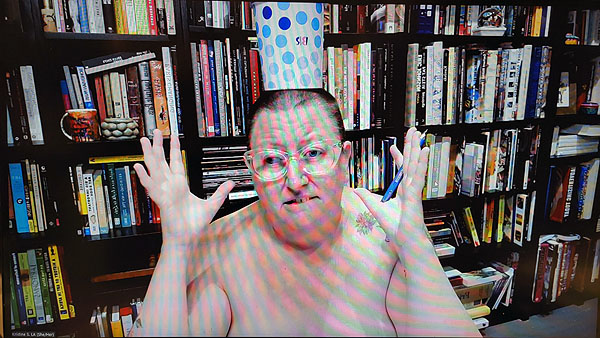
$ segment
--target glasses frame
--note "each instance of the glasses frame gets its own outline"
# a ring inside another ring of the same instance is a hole
[[[246,151],[243,156],[245,163],[249,170],[263,182],[276,181],[287,175],[289,169],[289,165],[292,159],[296,160],[299,164],[301,163],[298,157],[298,155],[316,144],[322,144],[324,143],[333,147],[334,149],[339,147],[340,151],[335,152],[335,158],[330,167],[322,173],[311,173],[306,170],[305,166],[301,165],[302,172],[307,175],[316,176],[322,176],[328,174],[335,166],[338,162],[342,151],[343,141],[332,139],[325,139],[317,142],[313,142],[299,149],[295,152],[291,153],[277,149],[271,149],[267,148],[263,149],[254,149]],[[286,160],[286,165],[280,174],[276,177],[269,179],[262,176],[255,170],[253,163],[253,157],[256,153],[270,151],[282,155]]]

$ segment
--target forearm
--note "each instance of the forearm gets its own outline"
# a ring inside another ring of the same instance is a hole
[[[167,244],[162,247],[160,258],[153,275],[144,300],[144,304],[140,317],[142,321],[142,328],[136,328],[133,335],[154,336],[180,336],[189,334],[187,297],[186,293],[187,285],[185,270],[187,265],[187,254],[185,249],[179,246],[172,246]]]
[[[410,243],[404,244],[397,252],[401,263],[395,267],[392,278],[397,283],[403,283],[405,304],[405,309],[400,309],[400,313],[394,314],[404,327],[399,333],[408,335],[457,336],[481,336],[454,291],[445,274],[433,247],[427,236],[424,233]]]

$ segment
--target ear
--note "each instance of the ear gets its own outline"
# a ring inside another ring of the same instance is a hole
[[[349,160],[352,154],[352,145],[350,141],[344,141],[343,145],[342,146],[342,151],[340,157],[339,162],[341,162],[344,168],[348,168]]]

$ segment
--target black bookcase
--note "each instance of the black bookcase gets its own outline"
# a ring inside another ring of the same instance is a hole
[[[140,141],[102,142],[87,144],[70,143],[61,133],[59,123],[63,110],[59,86],[63,64],[75,65],[86,59],[121,51],[160,50],[160,46],[176,46],[184,135],[181,139],[182,148],[187,151],[189,179],[192,193],[203,197],[201,168],[202,146],[246,144],[246,137],[198,138],[189,42],[229,37],[233,44],[244,42],[254,32],[237,29],[207,29],[189,25],[186,13],[188,0],[175,0],[176,35],[149,36],[102,34],[43,33],[38,0],[8,0],[19,4],[19,24],[3,24],[0,33],[4,50],[0,62],[3,70],[28,63],[33,66],[46,145],[6,147],[5,127],[1,128],[3,154],[8,154],[0,174],[8,177],[7,162],[30,158],[49,166],[50,187],[59,202],[60,227],[35,236],[8,234],[6,225],[0,226],[2,255],[4,336],[13,336],[10,327],[9,277],[9,253],[44,246],[50,243],[62,245],[65,251],[65,267],[69,275],[73,300],[77,313],[76,318],[40,326],[28,327],[18,331],[46,331],[61,335],[74,333],[78,336],[90,336],[89,318],[96,305],[124,304],[132,298],[143,297],[151,275],[98,283],[92,282],[92,278],[112,272],[140,269],[148,265],[148,257],[160,252],[161,240],[160,229],[132,236],[90,241],[76,234],[81,225],[77,209],[73,204],[67,167],[77,163],[85,163],[90,156],[141,154]],[[405,76],[407,44],[417,42],[422,45],[435,41],[443,41],[445,47],[478,43],[494,49],[504,42],[512,42],[514,48],[525,44],[552,46],[552,63],[545,118],[535,120],[464,125],[424,126],[418,129],[451,135],[462,135],[501,128],[515,128],[533,124],[542,127],[542,142],[539,150],[535,185],[531,189],[538,190],[532,240],[521,247],[507,242],[458,247],[455,256],[441,260],[443,265],[451,265],[463,271],[473,268],[476,260],[502,260],[513,250],[520,253],[513,305],[507,308],[501,307],[488,316],[491,325],[550,311],[555,308],[572,304],[579,304],[600,294],[598,283],[586,283],[586,293],[570,291],[553,304],[532,304],[531,295],[539,235],[550,233],[578,233],[596,239],[595,226],[600,214],[600,208],[595,204],[592,220],[568,224],[556,224],[545,221],[543,214],[549,166],[555,161],[573,161],[578,164],[582,158],[554,160],[549,157],[553,126],[575,123],[600,124],[600,116],[555,116],[559,79],[558,65],[564,61],[565,53],[573,52],[583,59],[600,55],[600,46],[564,46],[566,13],[574,4],[554,1],[500,1],[507,5],[552,5],[552,13],[549,38],[527,38],[423,35],[412,33],[380,34],[325,34],[324,47],[371,41],[375,45],[393,41],[396,46],[397,73],[394,82],[396,94],[393,110],[398,112],[384,129],[347,132],[348,138],[353,139],[374,135],[378,136],[393,135],[401,142],[404,131]],[[483,198],[494,194],[485,194],[478,198],[456,197],[424,201],[424,208],[454,208],[480,204]],[[0,181],[2,219],[7,220],[7,180]],[[404,1],[407,5],[424,3],[437,4],[484,4],[480,1]],[[216,217],[231,212],[250,202],[228,204]],[[585,8],[600,8],[600,1],[586,1]],[[336,3],[369,4],[365,1],[340,1]],[[6,124],[6,114],[0,114],[2,125]],[[5,94],[4,81],[0,85]]]

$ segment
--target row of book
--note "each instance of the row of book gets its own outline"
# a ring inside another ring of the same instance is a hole
[[[102,125],[107,118],[126,119],[132,119],[137,125],[137,135],[134,130],[128,137],[137,137],[145,135],[152,137],[153,130],[159,128],[164,136],[173,135],[183,135],[181,104],[177,73],[177,57],[175,47],[166,47],[161,47],[162,60],[157,60],[154,52],[147,51],[132,53],[118,53],[83,61],[81,66],[76,66],[73,74],[69,66],[63,66],[65,80],[61,80],[61,91],[65,109],[78,108],[86,108],[93,109],[97,107],[99,121]],[[120,139],[108,130],[103,128],[103,136],[108,139]],[[93,83],[93,88],[88,82],[88,75]]]
[[[255,25],[253,12],[251,6],[251,2],[247,1],[210,1],[192,0],[187,2],[188,25],[193,26],[225,29],[234,27],[246,30],[254,30]]]
[[[69,167],[69,171],[74,203],[80,213],[83,225],[82,236],[94,239],[112,237],[121,229],[147,227],[152,224],[161,224],[160,211],[158,207],[150,197],[140,182],[132,165],[137,162],[143,162],[143,155],[96,157],[90,159],[88,164],[79,164]],[[186,167],[186,153],[182,150],[182,158]]]
[[[44,31],[51,32],[98,33],[135,34],[155,35],[176,34],[175,15],[175,0],[50,0],[40,1],[41,18]]]
[[[12,273],[8,276],[10,287],[10,307],[11,329],[17,329],[67,320],[75,317],[75,309],[71,295],[69,280],[65,268],[63,247],[50,245],[45,248],[30,249],[23,252],[11,252],[10,257],[10,269]]]
[[[582,60],[576,58],[574,53],[564,53],[565,61],[561,65],[559,92],[557,103],[556,115],[570,115],[574,114],[589,115],[598,115],[598,106],[600,103],[600,57]]]
[[[426,144],[430,149],[427,176],[423,193],[423,199],[429,199],[441,198],[454,193],[472,197],[476,197],[484,193],[517,190],[525,190],[534,179],[541,133],[539,127],[528,126],[524,128],[486,131],[464,137],[455,137],[439,135],[428,133],[426,137]]]
[[[553,157],[558,157],[578,155],[589,153],[594,153],[598,152],[600,132],[600,126],[594,125],[577,124],[564,128],[560,128],[560,126],[555,126],[553,130],[553,135],[550,156]]]
[[[323,78],[324,88],[336,98],[340,107],[345,130],[364,130],[372,127],[381,128],[388,122],[393,113],[394,100],[393,96],[395,63],[395,43],[386,43],[381,46],[375,47],[369,41],[353,46],[343,44],[339,47],[327,47],[324,53]]]
[[[600,253],[600,239],[592,240],[590,238],[577,235],[564,236],[564,235],[549,234],[540,236],[538,246],[536,264],[531,298],[534,303],[545,302],[550,303],[556,301],[560,296],[572,289],[583,293],[586,281],[593,282],[599,279],[600,263],[599,259]]]
[[[126,306],[113,305],[111,306],[98,306],[92,312],[89,323],[91,329],[90,334],[91,337],[127,337],[135,324],[134,324],[140,313],[143,305],[143,301],[140,297],[136,299],[132,299],[131,303]]]
[[[17,68],[5,72],[6,90],[7,132],[7,144],[11,146],[21,144],[32,144],[37,145],[44,144],[44,138],[39,108],[36,87],[32,65],[24,65]]]
[[[591,219],[595,198],[596,189],[600,164],[600,157],[595,159],[581,163],[577,165],[551,165],[549,169],[549,178],[547,188],[547,199],[545,209],[545,215],[552,221],[563,223],[573,220],[586,220]]]
[[[444,266],[445,272],[457,296],[467,311],[474,309],[485,304],[491,310],[497,309],[499,305],[509,306],[514,287],[514,282],[515,268],[497,261],[493,261],[485,266],[476,270],[465,272],[461,272],[451,266]],[[516,265],[519,265],[517,260]]]
[[[373,136],[366,138],[362,138],[358,140],[352,140],[352,151],[349,166],[349,186],[353,188],[364,188],[373,191],[381,191],[388,188],[396,173],[397,169],[390,152],[390,147],[397,142],[396,137],[388,136],[380,139]]]
[[[230,136],[246,135],[246,123],[245,118],[249,112],[251,104],[255,102],[260,95],[262,85],[259,64],[258,50],[243,44],[232,46],[228,37],[224,42],[219,40],[202,40],[198,43],[191,42],[192,69],[199,137]]]
[[[600,10],[596,9],[581,9],[569,11],[568,13],[567,32],[566,30],[567,40],[571,41],[567,44],[588,45],[593,45],[597,46],[600,45]]]
[[[496,121],[505,121],[522,120],[528,118],[544,118],[552,47],[526,45],[522,48],[502,48],[489,50],[473,47],[454,47],[444,48],[442,42],[438,41],[422,48],[416,43],[409,44],[407,59],[405,126],[454,124],[459,123],[490,123]]]
[[[251,170],[246,166],[243,155],[248,150],[248,146],[218,146],[216,147],[202,147],[203,157],[201,164],[202,168],[202,183],[203,191],[209,198],[215,192],[220,185],[228,180],[233,180],[236,184],[232,191],[227,195],[230,201],[252,198],[257,196],[256,192],[253,185]]]
[[[10,232],[25,233],[32,233],[43,232],[59,226],[58,209],[57,203],[50,191],[48,175],[46,166],[29,159],[25,159],[20,162],[13,163],[9,163],[8,212],[8,228]]]
[[[343,4],[325,4],[325,12],[324,33],[397,33],[408,32],[422,34],[449,35],[486,35],[516,37],[548,37],[550,26],[551,6],[530,6],[446,5],[424,4],[419,5],[387,4],[349,5]]]

